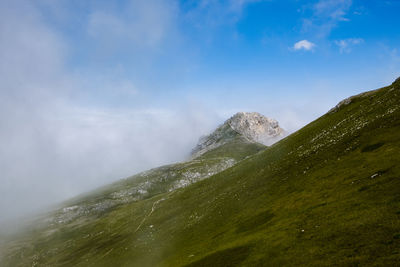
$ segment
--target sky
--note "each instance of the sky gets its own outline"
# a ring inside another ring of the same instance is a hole
[[[116,1],[96,0],[1,0],[0,5],[0,169],[0,222],[36,212],[71,197],[146,169],[183,160],[187,157],[201,135],[207,134],[218,125],[238,111],[256,111],[278,120],[281,126],[289,132],[293,132],[322,115],[343,98],[387,85],[400,75],[400,1],[320,0],[309,1],[297,0],[123,0]]]

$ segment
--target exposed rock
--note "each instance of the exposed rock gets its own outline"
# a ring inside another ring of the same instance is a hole
[[[333,113],[337,111],[343,106],[350,104],[352,101],[353,97],[348,97],[350,98],[347,98],[341,101],[334,107],[327,112],[329,113]]]
[[[247,141],[261,143],[265,145],[270,145],[282,138],[285,134],[285,131],[279,127],[279,124],[276,120],[268,118],[256,112],[239,112],[226,121],[211,134],[200,138],[198,145],[192,150],[192,157],[197,157],[232,140],[238,136],[244,137]]]
[[[250,141],[255,142],[261,143],[266,145],[270,145],[272,140],[276,137],[283,136],[284,130],[278,126],[280,125],[276,120],[268,118],[256,112],[248,113],[250,112],[240,112],[231,117],[227,122],[231,127],[231,128],[245,137]]]
[[[336,112],[342,107],[348,105],[358,98],[367,97],[375,93],[375,92],[380,89],[375,89],[377,90],[373,90],[365,92],[355,95],[352,96],[345,99],[341,101],[334,107],[328,111],[328,113],[332,113]]]

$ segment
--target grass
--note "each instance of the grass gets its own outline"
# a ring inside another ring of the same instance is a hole
[[[161,191],[140,200],[122,203],[94,217],[82,216],[70,222],[56,225],[52,228],[38,228],[22,235],[8,244],[2,262],[3,266],[111,266],[359,266],[400,266],[400,81],[390,86],[353,97],[350,102],[328,113],[285,139],[261,152],[255,149],[253,156],[246,158],[230,168],[189,186],[172,191]],[[204,160],[221,157],[234,150],[232,146],[223,151],[209,151],[209,158],[204,154]],[[91,201],[104,195],[104,191],[94,197],[89,195],[84,201]],[[124,187],[129,187],[129,182],[121,182]]]

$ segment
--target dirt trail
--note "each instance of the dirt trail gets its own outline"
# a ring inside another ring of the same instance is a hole
[[[135,233],[139,230],[148,217],[150,217],[155,210],[157,205],[161,202],[166,200],[170,198],[172,194],[173,194],[177,191],[172,191],[174,192],[170,192],[165,198],[162,198],[154,202],[152,206],[151,210],[143,219],[138,226],[134,232]]]

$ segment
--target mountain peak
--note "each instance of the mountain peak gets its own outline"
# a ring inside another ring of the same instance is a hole
[[[225,122],[230,125],[232,129],[244,136],[249,141],[261,143],[267,145],[271,144],[271,138],[274,138],[283,135],[284,131],[279,125],[278,121],[266,117],[259,113],[255,112],[238,112],[228,120]]]
[[[279,127],[279,123],[276,120],[268,118],[257,112],[238,112],[221,125],[211,134],[200,138],[199,142],[192,152],[192,157],[197,157],[230,141],[236,138],[241,138],[248,142],[260,143],[266,145],[270,145],[282,138],[285,132],[282,128]]]

